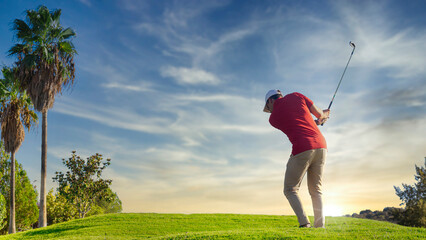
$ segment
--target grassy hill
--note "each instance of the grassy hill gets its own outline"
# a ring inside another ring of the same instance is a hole
[[[138,239],[266,239],[426,239],[426,229],[405,227],[389,223],[370,220],[341,217],[326,217],[326,229],[298,229],[296,216],[245,215],[227,214],[193,214],[189,215],[179,214],[111,214],[107,215],[101,215],[54,225],[43,228],[1,237],[0,240],[11,239],[97,239],[101,240]]]

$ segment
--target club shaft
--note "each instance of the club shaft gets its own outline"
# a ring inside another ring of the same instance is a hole
[[[334,94],[332,99],[328,107],[328,109],[330,109],[334,99],[339,88],[341,83],[346,71],[350,61],[354,52],[355,48],[353,48],[353,49],[346,65],[341,77],[337,87]]]
[[[355,49],[355,47],[353,47],[353,49],[351,53],[347,63],[341,77],[339,82],[332,99],[327,109],[330,110],[331,107],[337,92],[339,88],[346,71],[353,54]],[[322,123],[321,125],[322,127],[324,123]]]

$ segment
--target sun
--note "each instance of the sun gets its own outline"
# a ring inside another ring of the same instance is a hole
[[[343,208],[341,206],[337,205],[328,205],[324,206],[324,216],[342,216],[344,215]]]

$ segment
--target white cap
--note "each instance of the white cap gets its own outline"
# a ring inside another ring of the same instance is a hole
[[[278,94],[282,95],[281,91],[277,89],[272,89],[274,90],[269,90],[266,95],[265,98],[265,103],[264,110],[262,111],[269,113],[270,113],[270,111],[267,107],[267,105],[266,107],[269,98],[274,95]]]

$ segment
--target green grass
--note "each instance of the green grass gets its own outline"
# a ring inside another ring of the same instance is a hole
[[[91,217],[53,225],[48,227],[0,237],[0,240],[11,239],[23,239],[27,240],[36,239],[97,239],[101,240],[140,239],[426,239],[426,229],[405,227],[390,223],[370,220],[341,217],[326,217],[326,229],[299,229],[297,221],[295,216],[247,215],[225,214],[192,214],[188,215],[180,214],[111,214]]]

